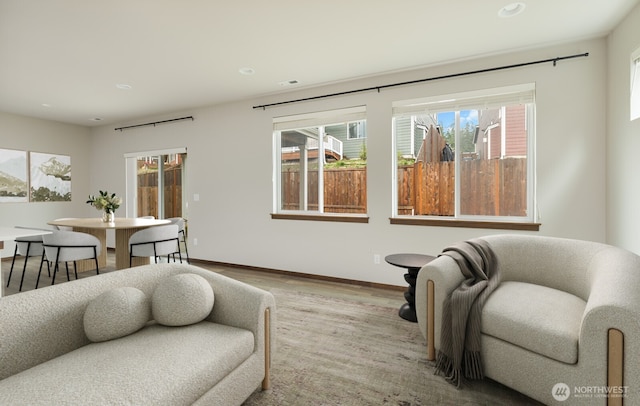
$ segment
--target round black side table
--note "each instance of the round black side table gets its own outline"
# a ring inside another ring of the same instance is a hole
[[[417,276],[420,269],[436,257],[422,254],[402,253],[397,254],[392,254],[385,257],[385,261],[392,265],[407,269],[408,273],[404,275],[405,280],[409,285],[408,289],[405,291],[404,296],[407,302],[400,307],[399,312],[400,317],[408,321],[417,322],[417,318],[415,308],[415,289]]]

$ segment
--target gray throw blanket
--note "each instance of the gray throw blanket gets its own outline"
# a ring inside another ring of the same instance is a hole
[[[436,360],[436,374],[444,375],[448,381],[459,387],[463,376],[469,379],[483,379],[483,371],[480,357],[481,321],[481,310],[487,298],[498,285],[500,281],[499,269],[496,257],[488,243],[481,239],[474,239],[458,243],[444,249],[440,255],[448,255],[456,261],[465,279],[451,294],[443,303],[440,346]]]

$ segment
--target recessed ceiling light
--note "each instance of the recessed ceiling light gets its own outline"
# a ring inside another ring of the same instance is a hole
[[[239,73],[243,75],[251,75],[255,74],[255,70],[252,68],[248,67],[244,67],[239,69]]]
[[[512,3],[507,5],[503,7],[498,11],[498,15],[503,18],[513,17],[514,16],[519,14],[523,12],[526,6],[525,3],[519,2],[515,3]]]
[[[289,81],[284,81],[277,83],[281,86],[290,86],[295,85],[301,83],[297,80],[287,80]]]
[[[129,90],[133,87],[131,85],[125,84],[116,84],[116,88],[123,90]]]

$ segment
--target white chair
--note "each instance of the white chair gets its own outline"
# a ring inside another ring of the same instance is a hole
[[[187,263],[191,264],[190,263],[190,262],[186,237],[185,226],[186,223],[184,218],[180,217],[175,217],[173,218],[169,218],[167,219],[171,221],[171,224],[175,224],[178,225],[178,231],[180,235],[181,233],[181,240],[184,245],[184,247]]]
[[[21,291],[23,284],[28,258],[37,256],[41,257],[43,253],[43,239],[42,235],[36,235],[38,236],[20,237],[15,239],[15,248],[7,284],[7,288],[9,287],[12,274],[17,256],[25,256],[24,261],[19,289]],[[23,227],[17,226],[14,228],[29,229],[32,229],[28,227]],[[42,230],[44,229],[39,229],[33,228],[37,230]],[[49,274],[50,276],[50,270],[48,270]]]
[[[129,240],[130,266],[132,266],[132,261],[133,257],[154,257],[156,264],[159,257],[166,255],[168,262],[171,255],[178,253],[182,264],[182,259],[179,242],[178,226],[173,223],[168,225],[151,227],[138,231],[131,235]]]
[[[55,263],[51,286],[55,283],[55,279],[60,263],[64,261],[67,273],[67,279],[70,280],[69,273],[68,262],[74,261],[74,272],[77,280],[77,260],[94,259],[96,267],[96,273],[99,274],[98,257],[101,251],[101,244],[99,239],[92,235],[85,233],[70,231],[55,231],[51,234],[42,236],[44,250],[41,261],[40,268],[36,285],[37,290],[45,256],[48,261],[56,262]]]

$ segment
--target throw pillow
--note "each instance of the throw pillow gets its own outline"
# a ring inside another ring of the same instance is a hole
[[[169,277],[161,281],[156,288],[152,297],[152,314],[157,323],[168,326],[183,326],[197,323],[205,319],[210,313],[213,307],[214,301],[214,295],[212,287],[206,279],[199,275],[190,273],[185,273]]]
[[[104,292],[89,303],[85,311],[83,320],[85,333],[91,342],[102,342],[126,336],[139,330],[150,320],[150,301],[142,291],[133,287],[121,287]]]

